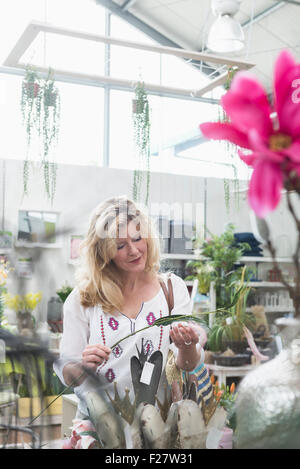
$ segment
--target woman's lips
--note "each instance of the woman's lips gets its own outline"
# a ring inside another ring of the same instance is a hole
[[[130,261],[130,263],[137,263],[141,260],[142,256],[140,256],[140,257],[134,260]]]

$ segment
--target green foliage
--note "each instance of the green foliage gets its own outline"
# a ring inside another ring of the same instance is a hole
[[[134,134],[134,142],[137,153],[139,167],[134,170],[133,191],[133,201],[141,201],[141,192],[144,175],[143,165],[145,165],[146,175],[146,189],[145,204],[148,205],[150,182],[150,111],[148,97],[144,87],[144,83],[139,81],[135,89],[135,98],[133,102],[133,113],[132,111]]]
[[[209,291],[212,278],[213,269],[210,264],[200,260],[194,261],[188,261],[186,264],[186,268],[192,272],[184,280],[191,280],[198,279],[199,284],[198,285],[198,290],[201,294],[205,294]]]
[[[209,266],[211,281],[215,282],[217,301],[217,308],[222,308],[229,304],[231,296],[232,285],[240,279],[242,270],[241,268],[235,268],[235,265],[246,250],[251,249],[247,243],[241,243],[235,244],[234,231],[234,224],[229,224],[224,232],[219,236],[210,234],[211,238],[206,240],[198,239],[195,241],[195,245],[200,255],[207,259],[204,262]],[[194,267],[196,271],[203,262],[196,260],[188,263],[187,266]],[[251,274],[247,271],[246,276]]]
[[[60,288],[61,289],[56,290],[56,293],[59,297],[63,303],[64,303],[71,292],[72,292],[73,288],[74,287],[72,287],[66,283],[65,285]]]
[[[226,342],[239,341],[243,340],[244,332],[243,328],[246,327],[252,330],[255,326],[255,317],[250,313],[246,313],[246,308],[247,298],[251,289],[251,287],[245,281],[246,266],[245,268],[244,266],[240,280],[232,285],[231,296],[232,302],[230,306],[220,314],[217,314],[215,322],[208,336],[207,348],[212,351],[223,351],[226,345]]]

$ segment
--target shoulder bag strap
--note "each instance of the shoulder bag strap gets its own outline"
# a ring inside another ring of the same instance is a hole
[[[171,315],[171,313],[174,307],[174,299],[172,282],[170,276],[168,278],[168,289],[166,286],[164,282],[160,280],[160,284],[166,299],[168,306],[169,311],[169,315]]]

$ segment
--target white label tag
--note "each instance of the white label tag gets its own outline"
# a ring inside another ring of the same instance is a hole
[[[149,362],[145,362],[142,372],[140,380],[140,382],[145,384],[148,385],[150,384],[151,379],[154,367],[154,364]]]

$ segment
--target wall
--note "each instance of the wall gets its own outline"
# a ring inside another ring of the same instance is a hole
[[[12,231],[16,240],[17,230],[18,210],[23,209],[57,211],[61,213],[61,230],[68,230],[59,240],[63,246],[60,250],[51,248],[43,249],[14,248],[10,255],[12,263],[15,264],[18,257],[32,257],[36,259],[34,263],[34,274],[32,279],[23,280],[23,285],[18,281],[16,272],[12,273],[8,286],[11,292],[18,293],[23,286],[24,292],[41,290],[43,294],[43,301],[38,314],[44,318],[46,313],[48,299],[55,294],[56,289],[66,282],[74,284],[74,265],[68,264],[69,252],[69,234],[81,234],[86,232],[90,213],[95,206],[106,198],[116,195],[125,194],[131,196],[133,176],[131,171],[85,166],[59,165],[58,170],[56,195],[52,208],[44,193],[42,174],[38,169],[32,170],[29,183],[30,191],[29,195],[22,200],[22,175],[23,165],[22,161],[12,160],[5,160],[5,176],[3,180],[3,160],[0,166],[0,181],[5,182],[4,199],[2,190],[1,200],[2,212],[4,207],[5,230]],[[150,204],[162,202],[172,204],[191,204],[195,201],[203,202],[203,179],[195,177],[187,177],[155,173],[151,175]]]
[[[1,213],[4,213],[5,229],[11,231],[16,237],[17,229],[18,210],[23,209],[57,211],[61,213],[61,228],[66,231],[60,240],[62,247],[58,249],[33,249],[15,248],[10,255],[13,264],[18,257],[36,257],[33,279],[24,281],[23,287],[26,292],[41,290],[43,294],[43,301],[37,314],[45,319],[48,299],[55,295],[55,291],[66,282],[74,284],[74,266],[68,263],[69,253],[69,234],[81,234],[86,232],[90,212],[99,202],[114,195],[125,194],[131,196],[131,191],[133,176],[131,171],[84,166],[59,165],[58,171],[56,196],[52,208],[44,193],[41,171],[37,170],[31,171],[30,184],[30,194],[22,200],[22,176],[23,162],[15,160],[2,160],[0,166],[0,177],[1,185],[5,184],[1,191]],[[239,208],[235,205],[232,194],[231,208],[229,212],[225,208],[224,187],[223,180],[210,178],[207,182],[207,227],[213,234],[221,234],[228,222],[234,223],[237,231],[252,231],[249,216],[249,212],[245,191],[240,194]],[[196,176],[192,177],[155,173],[151,175],[150,203],[189,204],[200,204],[204,202],[204,179]],[[290,255],[295,242],[296,232],[285,203],[281,203],[279,208],[269,219],[278,249],[278,256]],[[15,272],[10,275],[9,290],[16,293],[21,289]],[[300,207],[298,202],[298,214]]]

